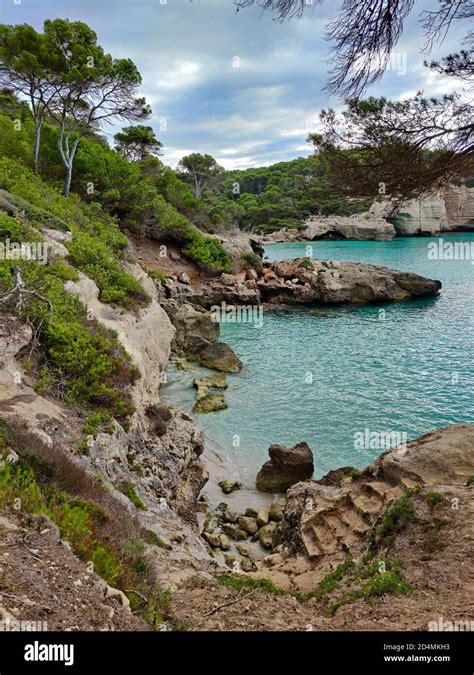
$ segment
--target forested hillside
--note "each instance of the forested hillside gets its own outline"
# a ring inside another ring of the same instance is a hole
[[[239,191],[234,197],[236,202],[244,211],[239,221],[240,228],[266,233],[285,227],[299,227],[304,219],[311,215],[348,215],[366,210],[371,203],[361,200],[348,200],[327,178],[324,164],[318,156],[314,155],[305,158],[301,157],[291,161],[278,163],[270,166],[230,172],[226,174],[225,183],[227,194]]]

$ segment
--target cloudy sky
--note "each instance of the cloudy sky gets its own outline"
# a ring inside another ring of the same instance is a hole
[[[41,30],[43,19],[56,17],[85,21],[95,30],[103,47],[115,57],[132,57],[143,77],[142,93],[152,105],[153,117],[149,123],[165,146],[163,160],[174,167],[182,156],[191,152],[209,153],[228,169],[270,164],[310,154],[311,150],[305,140],[308,132],[317,128],[318,113],[322,107],[341,107],[340,101],[323,91],[328,69],[329,46],[323,38],[325,24],[336,14],[339,0],[325,0],[324,5],[309,9],[302,19],[280,23],[269,13],[262,14],[256,6],[237,12],[232,0],[40,0],[0,0],[0,23],[27,23]],[[423,68],[424,55],[420,52],[422,33],[418,21],[420,10],[436,7],[436,0],[417,0],[389,69],[380,83],[370,89],[369,93],[394,98],[407,97],[422,88],[431,95],[448,91],[452,85]],[[445,54],[459,47],[462,27],[455,25],[440,52]]]

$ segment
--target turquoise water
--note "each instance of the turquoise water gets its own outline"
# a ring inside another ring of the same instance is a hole
[[[474,266],[470,261],[428,260],[428,242],[436,242],[437,238],[401,238],[390,242],[319,241],[311,243],[314,258],[365,262],[416,272],[444,282],[439,298],[369,306],[308,308],[289,311],[264,312],[262,329],[246,324],[223,324],[221,338],[230,344],[245,364],[242,374],[228,376],[227,411],[196,417],[209,442],[220,450],[227,463],[251,486],[272,442],[290,445],[303,440],[308,442],[315,456],[316,478],[341,465],[366,466],[384,449],[359,448],[354,442],[355,435],[368,429],[372,432],[398,432],[411,439],[435,427],[460,422],[474,421]],[[196,374],[169,370],[169,384],[162,389],[162,397],[189,412],[195,399],[191,383]],[[271,260],[300,257],[308,253],[304,243],[270,245],[265,252]],[[474,250],[474,233],[445,236],[444,241],[470,241]]]

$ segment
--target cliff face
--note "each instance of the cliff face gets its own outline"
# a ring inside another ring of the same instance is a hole
[[[203,448],[202,433],[187,416],[161,403],[159,399],[159,387],[168,359],[174,328],[159,303],[156,289],[150,278],[138,267],[130,266],[130,270],[142,284],[151,299],[148,304],[133,311],[114,308],[99,301],[97,285],[82,273],[77,282],[67,282],[66,289],[77,296],[98,322],[115,331],[141,375],[133,387],[132,394],[135,410],[128,430],[115,422],[112,433],[100,433],[87,441],[87,453],[77,451],[83,439],[81,420],[76,410],[67,407],[63,402],[38,394],[28,373],[23,369],[20,355],[29,349],[33,337],[31,329],[14,316],[0,313],[0,420],[14,430],[21,430],[21,438],[26,447],[42,448],[39,454],[66,455],[92,475],[98,476],[120,508],[135,518],[137,523],[165,543],[166,547],[150,546],[148,561],[158,583],[164,587],[177,586],[184,577],[206,573],[209,554],[197,530],[195,501],[207,479],[207,472],[200,458]],[[144,506],[138,508],[121,490],[122,485],[130,485]]]
[[[127,269],[140,283],[150,299],[150,303],[134,312],[129,312],[103,304],[99,299],[99,289],[93,281],[80,272],[78,281],[66,281],[65,290],[76,295],[87,309],[90,317],[97,319],[103,325],[116,332],[120,341],[140,372],[140,377],[135,384],[132,393],[138,411],[142,410],[148,405],[156,402],[162,374],[166,367],[170,352],[170,347],[174,334],[174,329],[167,315],[158,302],[157,291],[153,282],[138,265],[128,265]]]
[[[416,200],[411,200],[402,206],[396,216],[391,218],[397,234],[402,236],[421,235],[437,235],[443,232],[459,230],[474,230],[474,189],[463,186],[448,185],[445,189],[427,197]],[[391,206],[385,202],[375,202],[369,211],[374,217],[382,217],[387,216]]]
[[[396,236],[435,235],[445,232],[460,230],[474,230],[474,188],[450,185],[444,189],[432,195],[405,203],[395,216],[391,215],[392,205],[388,200],[374,202],[368,212],[349,216],[333,216],[321,217],[313,216],[307,219],[301,229],[291,229],[285,228],[265,236],[264,241],[268,243],[325,239],[390,241]]]

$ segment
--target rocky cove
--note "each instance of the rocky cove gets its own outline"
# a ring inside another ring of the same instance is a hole
[[[459,635],[424,641],[425,630],[471,631],[474,540],[474,322],[474,197],[472,104],[466,95],[474,65],[464,29],[474,10],[470,0],[444,1],[420,14],[413,0],[330,3],[295,0],[228,0],[224,2],[141,3],[110,13],[107,3],[95,3],[91,26],[85,3],[58,3],[11,3],[0,23],[0,635],[13,632],[1,653],[1,672],[23,672],[22,661],[62,661],[79,671],[136,670],[187,654],[194,668],[198,653],[214,661],[223,643],[222,664],[251,644],[267,669],[288,636],[267,639],[266,632],[297,632],[319,667],[326,655],[332,664],[381,669],[389,661],[442,661],[460,673]],[[214,633],[259,633],[220,639]],[[54,4],[69,18],[50,17]],[[464,46],[448,54],[445,45]]]
[[[179,372],[187,379],[190,395],[181,398],[187,402],[194,399],[193,389],[204,400],[208,399],[209,407],[204,410],[190,402],[196,413],[225,410],[224,399],[227,395],[228,383],[219,376],[220,384],[215,377],[207,377],[207,383],[211,389],[217,389],[221,393],[209,394],[206,387],[200,393],[200,388],[206,385],[206,377],[194,377],[196,368],[184,359],[186,355],[193,361],[232,373],[242,369],[242,363],[227,349],[219,345],[214,364],[209,359],[209,341],[216,340],[216,331],[210,323],[204,330],[205,318],[204,307],[215,307],[219,301],[222,305],[245,301],[251,303],[260,301],[263,294],[269,308],[273,305],[279,309],[306,302],[343,303],[348,300],[357,303],[387,299],[398,300],[417,295],[422,298],[436,295],[441,285],[437,282],[432,282],[415,275],[404,276],[384,268],[350,264],[313,261],[296,260],[262,264],[260,274],[240,276],[223,275],[219,280],[208,284],[206,291],[198,296],[195,290],[186,283],[181,283],[177,280],[165,291],[172,296],[186,298],[186,304],[178,307],[176,299],[172,301],[174,322],[180,336],[186,323],[185,335],[178,338],[178,356],[174,360]],[[282,502],[274,501],[275,511],[269,526],[266,530],[269,500],[263,499],[254,489],[255,473],[250,472],[244,484],[244,488],[224,497],[221,492],[211,485],[206,486],[204,499],[208,500],[210,491],[212,509],[206,519],[202,518],[205,538],[214,549],[225,551],[226,562],[233,568],[243,565],[245,570],[253,569],[248,557],[248,545],[239,544],[236,551],[234,543],[248,538],[267,542],[265,537],[268,531],[273,532],[279,519],[276,515],[276,505]],[[226,475],[221,458],[228,456],[222,434],[218,435],[220,442],[221,461],[217,460],[217,465],[222,471],[211,472],[210,483],[219,484]],[[325,275],[332,281],[332,270],[337,270],[336,275],[337,293],[331,294]],[[241,488],[239,475],[229,472],[226,481],[231,487],[234,482]],[[180,398],[168,393],[166,384],[163,393],[166,400],[176,403]],[[223,419],[217,413],[216,422],[207,427],[212,435]],[[235,432],[243,422],[223,423]],[[214,451],[209,446],[208,455],[212,463],[216,464]],[[227,553],[232,547],[233,553],[244,550],[246,554],[237,556]],[[198,414],[196,423],[207,425],[202,420],[204,416]],[[199,331],[206,342],[203,346],[197,338]],[[193,312],[188,305],[188,300],[192,303],[198,298]],[[226,436],[227,444],[231,445],[232,433]],[[204,349],[205,360],[200,360],[200,349]],[[232,403],[226,419],[232,419]],[[247,446],[243,463],[249,459]],[[314,296],[307,288],[316,288]],[[370,286],[370,290],[364,290],[364,283]],[[185,317],[180,313],[186,305]],[[255,557],[255,547],[249,547]],[[261,557],[261,550],[257,552],[257,559]],[[381,451],[384,446],[373,446]],[[284,492],[286,487],[274,490]],[[213,401],[217,403],[216,408],[212,406]],[[305,476],[310,477],[313,469]],[[203,504],[202,509],[210,509]]]
[[[467,494],[466,482],[472,473],[472,428],[460,425],[410,443],[399,470],[380,460],[361,473],[353,467],[330,473],[318,481],[310,480],[314,461],[321,474],[317,447],[301,446],[302,457],[291,470],[299,449],[277,445],[270,449],[271,463],[282,461],[270,491],[288,490],[285,496],[255,490],[253,480],[244,486],[221,454],[205,444],[203,433],[189,415],[160,395],[169,359],[179,371],[192,377],[193,405],[211,397],[199,416],[218,419],[221,404],[233,387],[232,379],[247,366],[230,346],[219,340],[220,329],[210,309],[218,303],[260,305],[281,309],[308,305],[304,313],[316,305],[378,307],[381,301],[408,307],[414,298],[436,298],[442,284],[412,272],[403,272],[375,265],[303,259],[269,262],[252,259],[252,267],[242,273],[192,282],[193,268],[159,282],[152,281],[153,266],[145,262],[159,242],[139,243],[131,239],[131,253],[140,264],[129,262],[126,267],[146,291],[151,302],[130,312],[101,303],[97,285],[82,272],[65,284],[66,292],[77,297],[94,319],[115,332],[140,374],[132,390],[135,411],[129,429],[119,424],[88,439],[86,452],[77,454],[81,426],[79,416],[62,402],[37,393],[20,359],[33,338],[31,329],[10,315],[2,315],[1,418],[8,428],[40,457],[57,465],[61,474],[76,473],[84,476],[76,489],[81,494],[91,494],[93,478],[106,487],[106,506],[130,524],[125,526],[143,534],[147,564],[156,583],[173,593],[173,613],[166,626],[179,619],[193,628],[223,629],[218,617],[204,610],[210,588],[224,606],[231,590],[229,572],[258,585],[264,579],[281,594],[281,613],[275,617],[264,591],[258,591],[260,608],[254,619],[254,629],[275,628],[288,619],[295,630],[310,620],[316,626],[321,621],[310,602],[295,610],[293,594],[312,592],[349,555],[357,561],[378,526],[378,520],[405,488],[417,489],[410,498],[423,512],[423,495],[436,486],[444,496]],[[125,594],[97,579],[89,601],[96,604],[98,616],[107,616],[110,628],[138,627]],[[19,532],[35,532],[35,520],[20,520],[6,513],[2,546],[10,545]],[[35,545],[48,556],[63,543],[52,522],[42,519],[43,538]],[[66,255],[63,234],[47,229],[42,233],[55,249],[56,258]],[[433,439],[439,463],[428,469],[424,449]],[[243,625],[238,608],[225,615],[226,629]],[[69,626],[59,605],[53,612],[53,625],[61,629]],[[66,575],[78,563],[74,557],[64,561],[57,575]],[[19,593],[26,574],[19,561],[15,573]],[[446,470],[454,460],[457,468],[446,483]],[[6,600],[2,612],[15,616]],[[397,450],[392,451],[394,467],[399,465]],[[12,463],[16,461],[15,451],[9,450]],[[196,363],[206,370],[193,372]],[[85,615],[80,626],[90,625]],[[345,616],[341,610],[335,624]]]

